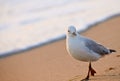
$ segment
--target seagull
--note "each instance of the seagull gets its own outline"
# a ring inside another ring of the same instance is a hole
[[[98,43],[97,43],[93,40],[88,38],[81,35],[77,32],[75,27],[73,26],[69,26],[68,29],[66,39],[66,46],[67,50],[70,55],[71,56],[76,59],[80,61],[89,62],[89,68],[87,76],[86,75],[85,79],[80,80],[82,81],[86,81],[89,80],[90,73],[93,77],[96,72],[92,67],[91,62],[97,61],[97,60],[106,55],[108,55],[113,52],[117,52],[115,51],[117,50],[109,49]]]

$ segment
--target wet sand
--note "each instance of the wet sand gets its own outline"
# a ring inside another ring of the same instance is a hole
[[[78,61],[69,56],[69,55],[66,50],[65,44],[65,40],[61,40],[61,41],[56,42],[45,46],[36,48],[22,53],[13,55],[8,57],[2,58],[0,60],[0,81],[79,81],[85,77],[87,73],[88,68],[88,64],[89,63],[85,62]],[[100,60],[93,63],[92,63],[94,68],[97,72],[97,73],[93,78],[92,76],[90,81],[119,81],[120,79],[120,42],[120,17],[116,17],[111,19],[110,19],[100,24],[99,24],[83,33],[81,34],[95,40],[100,43],[107,47],[117,50],[117,52],[104,57],[105,58],[101,58]]]

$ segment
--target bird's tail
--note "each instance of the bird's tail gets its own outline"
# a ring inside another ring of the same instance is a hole
[[[115,52],[116,52],[116,50],[110,49],[109,48],[110,52],[110,53]]]

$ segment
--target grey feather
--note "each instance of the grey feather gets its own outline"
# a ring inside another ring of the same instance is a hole
[[[110,53],[109,49],[108,49],[102,45],[99,44],[94,41],[89,39],[85,39],[85,44],[89,50],[93,50],[92,51],[99,54],[103,56]]]

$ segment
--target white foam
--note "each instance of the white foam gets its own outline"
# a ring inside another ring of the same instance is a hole
[[[0,44],[0,53],[1,55],[5,53],[10,52],[24,50],[37,45],[43,45],[48,43],[48,42],[56,40],[65,37],[65,29],[70,25],[74,25],[81,31],[86,29],[91,26],[88,26],[97,23],[95,22],[99,22],[103,21],[111,16],[115,15],[120,13],[120,1],[118,0],[55,0],[16,0],[8,1],[10,0],[6,1],[1,1],[0,14],[1,19],[0,20],[0,39],[1,37]]]

